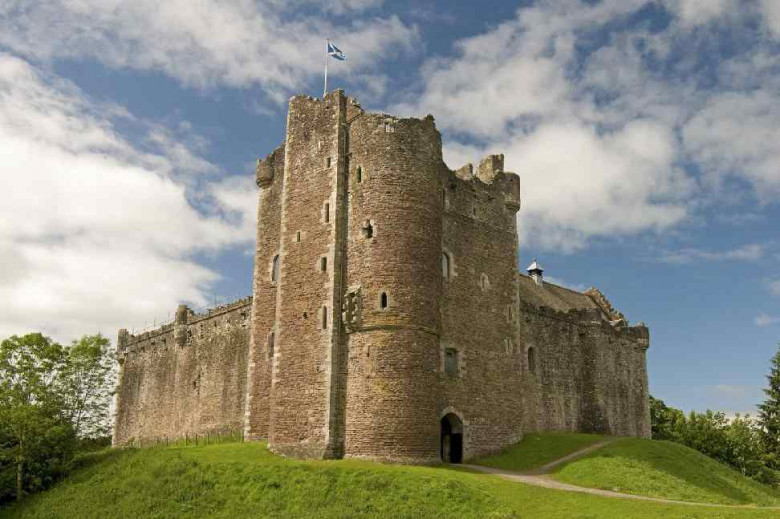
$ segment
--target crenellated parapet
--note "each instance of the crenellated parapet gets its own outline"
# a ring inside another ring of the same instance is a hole
[[[194,331],[203,335],[204,326],[208,324],[212,329],[218,327],[221,323],[221,328],[248,327],[251,311],[252,296],[210,309],[198,315],[186,305],[178,305],[173,321],[162,324],[156,328],[136,334],[131,334],[125,329],[121,329],[118,334],[117,347],[117,359],[121,365],[130,354],[145,352],[149,348],[174,344],[181,348],[186,347],[193,339]]]
[[[521,207],[520,179],[518,175],[504,170],[504,155],[489,155],[480,161],[476,167],[469,163],[454,171],[446,170],[443,180],[445,214],[455,215],[481,221],[493,226],[515,231],[515,214]]]

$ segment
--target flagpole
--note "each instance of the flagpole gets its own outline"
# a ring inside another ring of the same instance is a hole
[[[328,72],[328,45],[329,41],[330,40],[326,39],[325,54],[324,58],[325,58],[324,81],[324,87],[323,100],[327,94]]]

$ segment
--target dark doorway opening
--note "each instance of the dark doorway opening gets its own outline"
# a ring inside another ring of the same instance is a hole
[[[462,463],[463,457],[463,423],[457,415],[451,413],[444,416],[441,420],[441,458],[444,463]]]

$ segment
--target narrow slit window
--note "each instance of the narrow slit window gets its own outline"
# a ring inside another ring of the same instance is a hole
[[[327,271],[327,257],[322,257],[320,260],[320,270],[323,272]]]
[[[271,278],[272,281],[274,282],[278,281],[279,275],[279,254],[275,255],[272,261]]]
[[[528,368],[531,373],[536,373],[536,355],[534,347],[530,347],[527,352]]]
[[[322,309],[322,330],[327,329],[328,325],[328,310],[327,306],[323,306]]]
[[[357,171],[357,182],[360,183],[363,181],[363,176],[362,167],[358,166]]]
[[[331,167],[331,157],[327,157],[326,160],[326,167],[329,168]]]
[[[273,358],[275,349],[275,337],[274,332],[270,332],[269,336],[268,337],[268,358]]]
[[[301,233],[302,232],[298,231],[296,233],[296,242],[299,243],[300,243],[301,239]]]
[[[329,212],[330,214],[330,207],[329,203],[325,203],[323,211],[323,214],[324,222],[327,223],[330,221]]]
[[[449,279],[451,270],[450,257],[445,251],[442,255],[442,274],[445,279]]]
[[[386,293],[382,292],[380,296],[380,308],[385,310],[388,306],[388,297]]]

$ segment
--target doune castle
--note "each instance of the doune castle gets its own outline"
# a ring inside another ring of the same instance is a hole
[[[496,451],[520,439],[525,432],[562,430],[648,437],[650,432],[646,354],[650,338],[646,325],[631,326],[596,288],[580,293],[544,281],[542,267],[535,261],[525,274],[517,272],[517,213],[521,205],[520,177],[504,170],[501,154],[452,171],[443,163],[441,138],[432,118],[401,118],[363,111],[356,101],[336,90],[320,100],[298,95],[290,100],[285,143],[256,165],[259,201],[253,296],[199,315],[180,305],[173,322],[137,336],[120,330],[117,347],[120,366],[114,445],[241,429],[246,440],[267,440],[272,451],[291,456],[322,458],[354,457],[409,463],[457,462]]]

